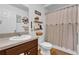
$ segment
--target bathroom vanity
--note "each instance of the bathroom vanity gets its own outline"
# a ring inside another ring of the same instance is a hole
[[[0,55],[18,55],[22,53],[25,55],[37,55],[38,53],[38,39],[36,38],[34,39],[27,40],[19,41],[13,41],[6,39],[3,40],[5,41],[0,40]],[[1,43],[1,41],[2,41],[2,42]]]

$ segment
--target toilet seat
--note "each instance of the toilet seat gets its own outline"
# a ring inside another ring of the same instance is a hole
[[[43,48],[44,47],[51,48],[52,46],[52,44],[47,42],[44,42],[40,44]]]

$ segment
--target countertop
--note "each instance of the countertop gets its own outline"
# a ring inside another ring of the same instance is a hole
[[[9,40],[9,38],[0,38],[0,50],[3,50],[17,45],[27,42],[37,39],[37,37],[33,37],[32,39],[26,40]]]

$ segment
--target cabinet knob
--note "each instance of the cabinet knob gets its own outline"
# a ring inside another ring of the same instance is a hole
[[[30,54],[30,52],[27,53]]]

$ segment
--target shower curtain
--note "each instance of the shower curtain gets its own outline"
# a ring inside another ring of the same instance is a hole
[[[72,5],[74,6],[68,6],[70,7],[63,8],[54,12],[50,13],[46,15],[47,19],[46,26],[46,40],[53,44],[53,45],[57,45],[57,46],[61,47],[75,51],[77,51],[77,43],[78,39],[77,32],[77,15],[78,17],[77,13],[78,13],[77,7],[78,9],[77,5]]]

